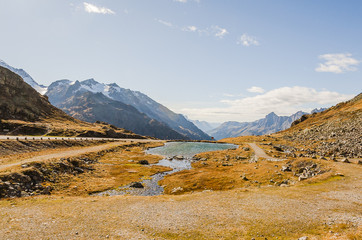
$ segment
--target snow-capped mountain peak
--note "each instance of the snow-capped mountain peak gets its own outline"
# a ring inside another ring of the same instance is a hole
[[[4,61],[0,59],[0,66],[6,68],[22,77],[24,81],[32,87],[41,94],[44,95],[47,91],[47,87],[40,85],[36,82],[33,79],[27,72],[22,69],[15,68],[9,65]]]

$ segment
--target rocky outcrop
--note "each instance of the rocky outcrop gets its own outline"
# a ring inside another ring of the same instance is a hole
[[[287,150],[292,154],[298,151],[304,152],[304,156],[309,157],[329,157],[333,158],[337,157],[362,158],[362,139],[361,135],[362,131],[362,94],[360,94],[353,99],[347,102],[339,104],[331,108],[320,113],[316,113],[304,116],[302,120],[295,122],[291,128],[283,133],[285,139],[291,141],[304,145],[305,147],[297,149],[296,148]]]

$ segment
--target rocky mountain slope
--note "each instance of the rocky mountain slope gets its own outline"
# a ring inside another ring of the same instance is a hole
[[[223,123],[218,127],[208,132],[212,136],[216,139],[220,139],[233,137],[253,135],[261,135],[273,133],[289,128],[291,126],[292,122],[298,119],[303,115],[307,113],[300,111],[290,116],[278,116],[273,112],[269,114],[265,118],[252,122],[236,122],[232,121]]]
[[[73,96],[77,93],[93,92],[94,93],[101,93],[108,98],[126,104],[130,105],[137,109],[140,112],[145,114],[149,117],[167,125],[174,130],[184,136],[184,139],[203,140],[208,140],[211,138],[180,114],[176,114],[164,106],[158,103],[143,93],[119,87],[117,84],[107,84],[99,83],[93,79],[89,79],[84,81],[77,81],[73,82],[68,80],[60,80],[53,83],[49,86],[46,94],[49,98],[50,102],[56,106],[61,107],[61,105],[67,101],[67,99]],[[108,122],[111,122],[111,119],[107,119]]]
[[[146,114],[141,113],[136,109],[130,105],[125,104],[121,102],[113,100],[105,96],[101,93],[83,92],[76,92],[76,93],[58,106],[70,115],[78,119],[89,122],[106,121],[116,126],[120,126],[121,127],[142,135],[156,137],[162,139],[184,139],[186,137],[173,130],[166,125],[148,117]]]
[[[27,72],[22,69],[15,68],[7,64],[7,63],[0,59],[0,66],[8,69],[17,74],[27,83],[37,91],[42,94],[46,94],[44,93],[48,90],[47,89],[45,86],[41,85],[38,84]]]
[[[339,157],[362,158],[362,93],[349,101],[340,103],[322,112],[305,115],[293,123],[292,127],[280,133],[286,140],[298,143],[301,145],[308,146],[304,149],[289,149],[290,152],[300,151],[304,152],[304,156],[312,157],[316,156],[325,157]],[[313,146],[311,151],[309,146]]]
[[[62,111],[50,104],[46,96],[41,95],[33,88],[23,80],[20,76],[6,68],[0,66],[0,134],[8,133],[13,134],[57,135],[66,136],[81,136],[118,137],[131,137],[140,138],[142,137],[129,131],[105,124],[91,124],[77,120],[69,116]]]
[[[26,121],[34,121],[51,116],[55,116],[64,118],[68,120],[72,119],[63,112],[51,105],[46,97],[41,95],[36,91],[30,85],[26,84],[20,76],[5,68],[0,67],[0,115],[2,119],[7,119],[11,120],[20,119]]]

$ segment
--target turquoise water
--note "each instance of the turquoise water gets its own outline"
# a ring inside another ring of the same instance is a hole
[[[146,152],[150,154],[161,155],[167,157],[172,157],[178,155],[180,155],[186,158],[190,158],[196,154],[203,152],[214,151],[219,150],[234,149],[237,147],[236,146],[232,144],[210,143],[196,142],[195,142],[169,142],[164,145],[164,146],[151,149]]]

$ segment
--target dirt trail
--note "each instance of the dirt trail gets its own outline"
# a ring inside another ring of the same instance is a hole
[[[249,146],[253,149],[255,153],[255,157],[259,158],[261,158],[259,157],[264,158],[269,161],[280,161],[283,159],[279,159],[268,156],[263,149],[262,149],[254,143],[248,143]]]
[[[122,144],[119,142],[111,142],[113,143],[108,143],[106,144],[88,147],[83,148],[79,149],[66,150],[66,151],[55,153],[42,155],[26,159],[23,159],[17,162],[9,164],[1,165],[0,166],[0,171],[5,169],[23,164],[31,162],[36,162],[43,161],[54,158],[65,158],[75,156],[92,152],[96,152],[104,150]]]

